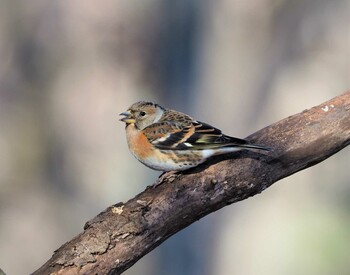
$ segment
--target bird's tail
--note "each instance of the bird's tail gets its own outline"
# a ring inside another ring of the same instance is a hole
[[[273,149],[270,147],[265,146],[261,145],[253,144],[245,143],[247,144],[242,144],[238,145],[238,147],[250,149],[255,149],[268,151],[272,151]],[[238,144],[234,145],[237,146],[237,145]]]

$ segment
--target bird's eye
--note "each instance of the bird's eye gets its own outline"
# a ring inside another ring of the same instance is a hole
[[[140,116],[145,116],[147,114],[143,111],[141,111],[140,114]]]

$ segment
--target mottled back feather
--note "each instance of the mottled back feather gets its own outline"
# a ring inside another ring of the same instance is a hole
[[[243,147],[245,146],[250,147],[245,140],[224,135],[220,130],[208,124],[194,120],[189,116],[183,113],[170,110],[166,110],[159,121],[145,128],[144,132],[149,140],[156,148],[164,150],[198,150],[213,149],[223,147]]]

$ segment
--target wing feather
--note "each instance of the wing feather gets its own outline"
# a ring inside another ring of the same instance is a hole
[[[170,112],[165,114],[160,121],[149,126],[143,130],[149,140],[156,148],[164,150],[197,150],[214,149],[226,147],[251,148],[266,150],[270,149],[263,146],[250,144],[245,140],[225,135],[218,129],[208,124],[201,122],[192,120],[192,118],[182,113],[174,112],[170,110]]]

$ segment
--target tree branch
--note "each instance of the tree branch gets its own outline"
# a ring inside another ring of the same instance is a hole
[[[33,274],[120,274],[131,266],[143,256],[159,245],[172,235],[204,216],[225,206],[258,194],[277,181],[299,171],[319,163],[347,146],[350,142],[350,90],[344,94],[322,104],[282,120],[263,129],[248,137],[250,141],[272,147],[275,151],[268,153],[262,153],[246,151],[214,158],[203,165],[185,172],[171,173],[166,173],[157,181],[158,187],[150,187],[125,203],[119,203],[108,208],[86,224],[83,232],[54,252],[52,258]]]

